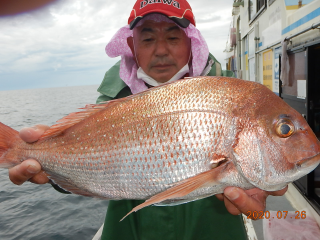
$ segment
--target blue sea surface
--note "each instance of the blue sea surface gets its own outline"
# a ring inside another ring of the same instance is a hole
[[[0,240],[26,239],[39,240],[37,239],[54,240],[61,240],[65,239],[72,240],[92,239],[96,232],[103,223],[106,211],[108,205],[108,201],[70,194],[63,194],[56,191],[48,184],[42,185],[38,185],[27,182],[20,186],[17,186],[10,182],[7,169],[0,169]],[[75,87],[70,87],[5,91],[0,91],[0,122],[9,126],[19,131],[23,127],[39,124],[53,125],[58,120],[72,112],[78,111],[78,108],[82,107],[90,103],[94,103],[99,94],[96,90],[98,86],[79,86]]]

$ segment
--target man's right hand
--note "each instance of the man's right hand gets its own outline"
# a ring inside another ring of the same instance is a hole
[[[20,185],[29,180],[31,182],[39,184],[44,184],[50,182],[45,172],[41,169],[41,165],[37,161],[32,159],[29,159],[24,161],[20,164],[10,169],[9,170],[9,177],[12,182],[17,185]],[[29,143],[37,141],[40,137],[49,127],[44,125],[37,125],[30,128],[23,128],[19,133],[22,140]]]

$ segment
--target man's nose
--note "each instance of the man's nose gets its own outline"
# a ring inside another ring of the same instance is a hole
[[[155,51],[155,55],[160,57],[168,55],[169,51],[168,50],[168,46],[166,41],[164,40],[159,40],[156,42]]]

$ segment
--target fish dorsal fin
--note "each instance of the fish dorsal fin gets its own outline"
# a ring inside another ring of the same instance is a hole
[[[120,100],[116,99],[118,100],[107,101],[109,102],[104,102],[100,104],[89,104],[84,107],[78,109],[83,109],[83,111],[71,113],[68,115],[57,121],[57,124],[53,125],[46,131],[44,133],[39,139],[39,140],[43,140],[56,136],[60,135],[63,131],[80,122],[92,115],[93,115],[102,110],[113,105],[118,103]]]
[[[197,189],[214,185],[216,184],[216,179],[218,172],[219,174],[220,168],[218,167],[213,169],[212,169],[189,178],[181,181],[177,183],[172,187],[164,191],[153,196],[152,197],[141,204],[132,209],[129,213],[120,220],[121,221],[126,217],[133,212],[135,212],[147,206],[165,201],[165,200],[177,198],[185,196]]]

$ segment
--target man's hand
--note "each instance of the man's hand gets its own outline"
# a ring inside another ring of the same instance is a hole
[[[217,194],[216,196],[219,200],[224,201],[226,207],[229,212],[234,215],[238,215],[241,213],[248,215],[254,211],[264,211],[266,206],[266,198],[270,195],[277,196],[281,196],[288,190],[288,186],[281,190],[270,192],[265,191],[257,188],[246,190],[240,188],[232,187],[227,187],[222,194]]]
[[[20,185],[29,180],[31,182],[39,184],[43,184],[48,183],[49,180],[45,172],[41,170],[41,166],[37,161],[30,159],[24,161],[20,164],[10,169],[9,170],[9,177],[12,182],[17,185]],[[49,127],[44,125],[37,125],[30,128],[23,128],[19,133],[21,139],[25,141],[30,143],[38,140],[40,137]]]

